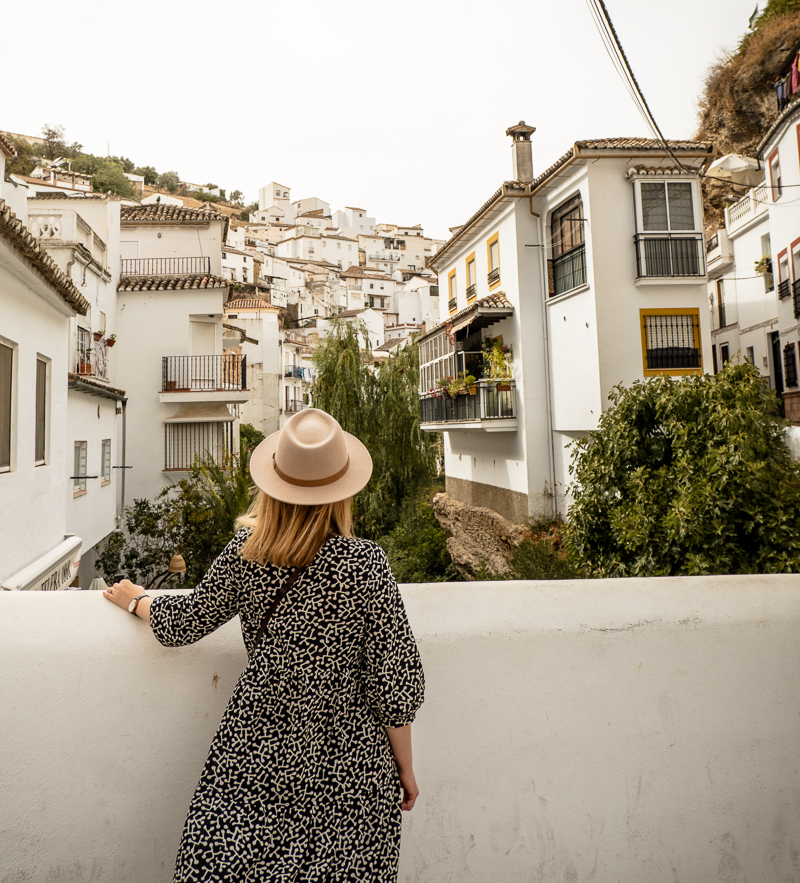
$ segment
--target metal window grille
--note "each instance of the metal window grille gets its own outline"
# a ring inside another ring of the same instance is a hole
[[[638,234],[634,237],[636,252],[638,277],[684,277],[704,275],[704,262],[701,252],[703,243],[702,234],[681,235],[663,234],[657,235]]]
[[[798,381],[797,363],[794,344],[787,344],[784,348],[783,352],[784,370],[784,379],[786,387],[798,387]]]
[[[223,466],[227,455],[233,455],[233,422],[209,422],[199,423],[165,424],[165,471],[173,470],[186,471],[198,460],[210,459]]]
[[[35,464],[44,464],[46,448],[46,409],[47,405],[46,396],[47,363],[41,359],[37,359],[36,390],[35,446]]]
[[[553,284],[553,296],[566,292],[586,283],[586,268],[585,245],[581,245],[572,251],[552,260]]]
[[[0,344],[0,471],[9,471],[11,464],[11,431],[12,409],[12,384],[13,348],[4,344]]]
[[[699,318],[697,314],[687,315],[647,315],[643,317],[646,346],[646,366],[648,370],[695,369],[700,367],[699,332]]]
[[[111,482],[111,439],[102,439],[101,468],[102,482]]]
[[[790,295],[790,283],[788,279],[784,279],[778,283],[778,298],[781,300],[787,299]]]
[[[73,493],[84,492],[87,490],[87,482],[86,478],[87,472],[87,441],[76,441],[74,446]]]
[[[91,343],[91,334],[89,330],[78,326],[76,338],[76,360],[77,364],[76,369],[77,373],[82,374],[90,374],[92,369],[91,367],[93,350]]]
[[[793,300],[793,310],[795,318],[800,318],[800,278],[794,281],[792,288]]]

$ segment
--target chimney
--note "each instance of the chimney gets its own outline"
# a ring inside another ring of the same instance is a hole
[[[512,161],[513,173],[512,180],[521,183],[531,183],[533,179],[532,146],[530,139],[531,134],[536,131],[535,127],[528,126],[521,120],[518,124],[507,129],[505,134],[512,137]]]

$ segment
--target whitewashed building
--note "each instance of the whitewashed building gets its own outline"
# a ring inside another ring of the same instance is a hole
[[[63,589],[70,585],[78,571],[84,538],[69,534],[67,527],[67,506],[73,491],[73,451],[68,444],[68,375],[70,367],[70,325],[76,316],[86,316],[91,305],[26,228],[25,217],[17,217],[5,203],[5,195],[14,187],[5,183],[5,161],[16,152],[10,142],[0,135],[0,373],[0,534],[3,546],[0,583],[3,589]]]
[[[249,399],[246,357],[224,351],[223,313],[231,284],[221,276],[221,257],[228,219],[214,212],[159,205],[144,207],[123,207],[121,217],[123,258],[118,290],[119,315],[118,319],[119,381],[128,392],[128,497],[149,497],[185,475],[197,456],[211,455],[219,461],[238,450],[237,407]]]
[[[663,373],[675,376],[711,370],[711,349],[701,194],[698,173],[713,157],[712,144],[673,140],[669,145],[682,168],[658,142],[638,137],[580,141],[546,171],[534,178],[530,136],[534,129],[522,123],[511,128],[513,174],[430,260],[440,279],[440,309],[445,321],[420,337],[420,404],[423,429],[443,432],[447,494],[465,504],[488,507],[516,522],[564,511],[569,480],[570,443],[596,427],[612,386]],[[493,342],[511,349],[507,377],[495,382],[483,365],[482,350]],[[472,390],[451,399],[437,390],[437,381],[461,370],[478,378]]]

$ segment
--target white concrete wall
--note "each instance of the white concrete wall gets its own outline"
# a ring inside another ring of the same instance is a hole
[[[749,576],[558,583],[437,584],[404,587],[403,594],[426,668],[427,696],[414,727],[415,764],[422,795],[412,813],[405,815],[400,877],[402,883],[496,881],[776,881],[800,880],[800,783],[798,765],[800,685],[794,663],[800,652],[800,577]],[[0,701],[6,711],[0,795],[1,881],[40,880],[160,883],[169,880],[185,812],[223,707],[246,660],[236,621],[191,648],[165,649],[155,642],[145,624],[111,606],[98,593],[0,593],[1,666]]]
[[[126,225],[122,227],[121,238],[125,241],[138,241],[138,258],[152,258],[193,257],[210,257],[211,275],[221,276],[221,262],[223,222],[214,220],[207,226],[186,224]]]

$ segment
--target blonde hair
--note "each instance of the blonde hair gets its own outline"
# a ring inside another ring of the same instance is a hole
[[[352,537],[351,506],[352,498],[327,504],[313,505],[292,504],[276,500],[260,490],[246,513],[236,521],[236,528],[252,528],[252,532],[243,545],[241,551],[242,557],[262,564],[271,563],[278,566],[304,567],[309,565],[330,531],[341,536]]]

